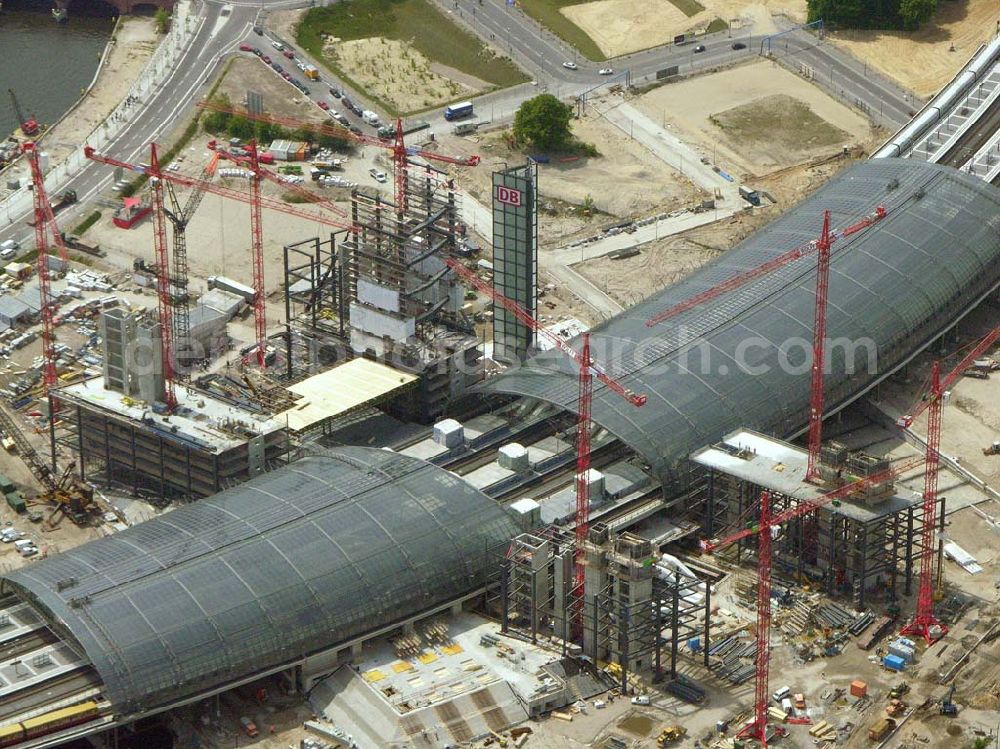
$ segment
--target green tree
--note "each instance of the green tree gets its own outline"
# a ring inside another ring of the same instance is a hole
[[[204,115],[202,119],[202,125],[206,132],[214,134],[220,134],[227,131],[230,120],[232,117],[231,113],[208,110]],[[212,104],[226,108],[231,108],[232,103],[228,96],[224,94],[219,94],[212,99]]]
[[[937,0],[900,0],[899,7],[899,14],[905,29],[912,30],[919,28],[920,24],[925,22],[931,19],[937,10]]]
[[[569,144],[572,139],[570,125],[572,117],[572,108],[552,95],[545,93],[523,102],[516,113],[513,131],[518,142],[528,143],[543,149],[558,149]]]
[[[165,34],[168,30],[170,19],[170,14],[165,8],[158,8],[154,15],[154,21],[157,34]]]

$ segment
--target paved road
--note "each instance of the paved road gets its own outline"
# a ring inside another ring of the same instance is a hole
[[[145,150],[147,145],[175,126],[193,107],[209,82],[220,59],[237,47],[241,40],[249,35],[261,5],[259,1],[249,5],[226,5],[212,0],[198,3],[195,10],[201,26],[165,81],[141,104],[141,108],[112,143],[103,150],[117,157],[132,161],[146,161]],[[111,169],[102,165],[89,163],[64,184],[49,187],[50,194],[55,194],[69,188],[75,189],[82,203],[109,186],[112,178]],[[0,230],[0,241],[12,238],[29,244],[31,233],[25,223],[29,213],[11,214],[12,224]]]

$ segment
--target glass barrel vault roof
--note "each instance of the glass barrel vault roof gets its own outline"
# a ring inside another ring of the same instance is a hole
[[[861,162],[844,170],[822,188],[716,261],[593,329],[592,346],[595,359],[632,390],[649,395],[643,408],[634,407],[595,381],[593,419],[643,456],[664,482],[676,477],[685,456],[740,426],[787,437],[806,426],[809,397],[809,366],[814,315],[816,252],[651,328],[644,323],[658,312],[818,237],[824,208],[831,210],[831,229],[845,228],[884,204],[889,214],[873,227],[834,242],[829,287],[826,410],[842,406],[881,379],[1000,284],[1000,189],[954,169],[910,160],[884,159]],[[576,367],[558,352],[545,352],[483,386],[485,390],[539,398],[575,412],[578,388]],[[868,340],[876,346],[877,365],[868,371]]]
[[[513,537],[517,529],[502,508],[462,480],[424,461],[371,448],[341,448],[309,457],[111,536],[73,549],[5,576],[3,583],[39,608],[79,642],[104,682],[106,694],[121,715],[165,705],[218,685],[289,663],[380,626],[394,622],[466,594],[485,581],[488,548]]]

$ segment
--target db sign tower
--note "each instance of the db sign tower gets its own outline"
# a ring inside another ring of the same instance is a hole
[[[512,300],[537,319],[537,165],[530,159],[526,165],[493,172],[493,241],[494,289]],[[493,308],[494,355],[497,360],[511,362],[524,359],[534,342],[534,332],[500,306]]]

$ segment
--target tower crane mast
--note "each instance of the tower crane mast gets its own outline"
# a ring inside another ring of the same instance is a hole
[[[767,715],[769,695],[769,668],[770,650],[772,546],[775,533],[780,526],[795,518],[807,515],[836,500],[847,498],[867,487],[890,481],[924,462],[922,457],[915,457],[898,463],[886,470],[840,487],[815,498],[801,501],[795,506],[776,514],[772,514],[769,491],[760,494],[760,514],[756,523],[718,539],[703,541],[701,545],[703,550],[710,553],[756,534],[758,541],[758,564],[757,617],[754,708],[752,720],[739,732],[738,737],[755,739],[766,749],[768,741],[767,730]]]
[[[37,253],[36,266],[39,282],[40,304],[40,315],[43,323],[42,348],[43,363],[42,376],[43,387],[45,394],[58,383],[56,368],[56,356],[54,348],[54,312],[50,286],[48,244],[47,229],[53,233],[53,241],[65,252],[65,247],[46,193],[37,144],[28,142],[22,146],[29,162],[33,183],[34,227]]]
[[[948,632],[948,628],[937,619],[934,613],[934,528],[937,524],[938,481],[940,465],[940,448],[943,402],[945,391],[950,388],[972,362],[1000,338],[1000,325],[991,331],[965,355],[956,367],[942,379],[940,362],[936,361],[932,364],[930,391],[917,408],[896,423],[903,428],[909,428],[918,415],[926,410],[928,415],[925,466],[925,481],[923,495],[923,521],[921,529],[920,572],[916,611],[913,620],[905,626],[901,633],[923,637],[928,644],[932,644]]]
[[[576,614],[582,616],[582,605],[585,568],[583,562],[583,546],[589,525],[589,488],[591,412],[594,377],[633,406],[642,407],[647,401],[647,395],[634,393],[601,369],[592,358],[589,333],[583,333],[581,351],[577,352],[568,342],[543,326],[523,308],[482,280],[453,257],[443,260],[460,277],[471,286],[488,296],[538,335],[545,338],[579,366],[579,391],[576,447],[577,451],[575,484],[576,500],[575,534],[576,541],[574,577],[574,596],[577,602]]]

